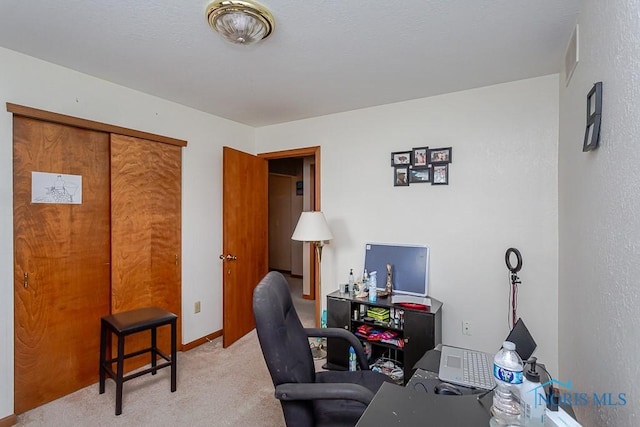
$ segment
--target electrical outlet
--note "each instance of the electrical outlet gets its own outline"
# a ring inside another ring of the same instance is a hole
[[[471,335],[471,325],[469,321],[463,321],[462,324],[462,331],[463,335]]]
[[[200,313],[201,309],[201,303],[200,301],[196,301],[194,305],[194,312],[195,314]]]

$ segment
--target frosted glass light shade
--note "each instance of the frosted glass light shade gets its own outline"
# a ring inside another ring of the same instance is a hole
[[[292,240],[307,242],[319,242],[331,240],[333,237],[323,213],[318,211],[319,212],[302,212],[292,236]]]
[[[207,18],[210,26],[227,40],[235,44],[253,44],[269,36],[273,30],[274,24],[274,19],[270,12],[262,6],[256,3],[248,1],[232,0],[219,0],[210,4],[207,8]]]

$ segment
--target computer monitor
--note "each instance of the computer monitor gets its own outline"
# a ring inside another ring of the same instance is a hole
[[[365,258],[364,267],[368,272],[377,271],[377,286],[380,290],[385,288],[387,273],[387,264],[391,264],[393,294],[411,295],[422,297],[426,297],[428,293],[429,247],[422,245],[375,243],[365,243]]]

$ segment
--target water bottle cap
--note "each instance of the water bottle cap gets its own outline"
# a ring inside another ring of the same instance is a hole
[[[514,343],[509,341],[504,341],[503,344],[503,349],[511,351],[514,351],[516,347]]]

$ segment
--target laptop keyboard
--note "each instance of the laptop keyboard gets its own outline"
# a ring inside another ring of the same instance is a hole
[[[487,389],[494,388],[495,382],[493,375],[492,363],[488,359],[487,354],[478,352],[468,351],[463,351],[463,378],[464,382],[473,387]]]

